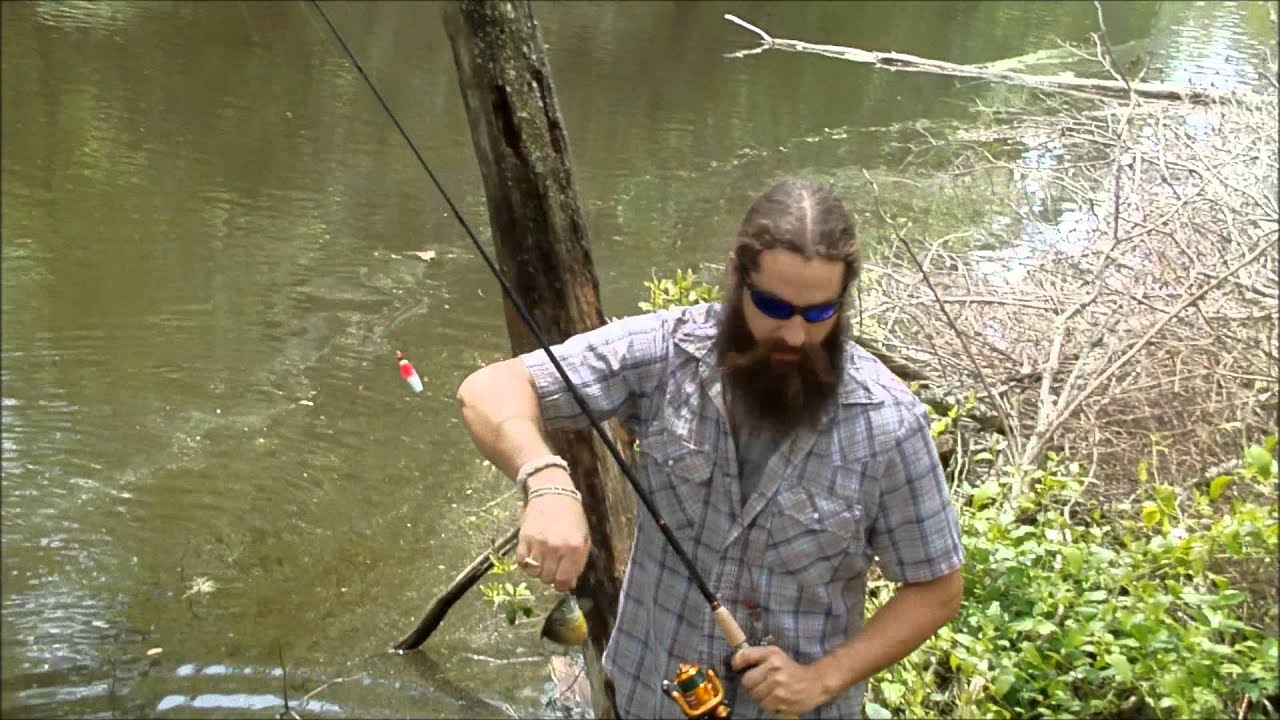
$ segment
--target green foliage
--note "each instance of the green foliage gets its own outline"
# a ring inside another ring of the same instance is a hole
[[[1275,437],[1265,443],[1248,448],[1242,469],[1215,479],[1204,490],[1181,491],[1160,482],[1144,482],[1139,507],[1088,508],[1081,497],[1085,480],[1080,465],[1057,458],[1025,477],[1009,467],[977,486],[956,489],[966,553],[966,598],[959,616],[907,658],[873,678],[867,717],[1081,717],[1114,715],[1121,706],[1139,704],[1145,717],[1237,717],[1248,695],[1248,717],[1267,717],[1266,696],[1277,692],[1277,649],[1275,607],[1254,608],[1245,592],[1225,576],[1231,567],[1273,568],[1277,550],[1277,516],[1272,478],[1276,477]],[[879,579],[871,584],[870,611],[889,599],[891,584]],[[1032,481],[1033,490],[1018,492],[1025,478]]]
[[[493,580],[479,585],[481,593],[494,612],[502,616],[509,625],[514,625],[520,620],[534,617],[537,611],[536,603],[537,598],[526,582],[510,582],[507,577],[520,570],[516,562],[491,551],[488,556],[492,566],[485,577]],[[476,544],[490,545],[495,537],[504,532],[520,520],[510,504],[497,505],[500,497],[484,505],[483,509],[471,511],[463,518],[463,528]],[[505,479],[493,465],[486,461],[480,461],[478,471],[485,479],[487,487],[498,488]]]
[[[485,599],[495,611],[501,613],[509,625],[515,625],[520,618],[532,618],[535,613],[535,597],[525,582],[514,583],[501,579],[483,584],[479,587]],[[501,578],[516,571],[518,566],[513,560],[509,560],[490,552],[490,560],[493,566],[487,574]]]
[[[535,615],[535,598],[525,582],[515,583],[503,581],[481,584],[481,591],[486,601],[490,603],[494,610],[502,613],[509,625],[513,625],[522,617],[528,619]],[[515,564],[493,556],[494,567],[489,573],[501,575],[511,572],[514,568]]]
[[[957,398],[946,414],[940,414],[930,406],[928,410],[931,420],[930,433],[935,439],[954,429],[960,418],[976,408],[976,393],[971,391],[962,396]],[[907,384],[911,391],[919,397],[923,394],[920,382],[912,382]]]
[[[682,306],[694,305],[706,302],[712,302],[718,299],[720,292],[718,288],[700,281],[695,270],[678,270],[673,278],[658,278],[655,273],[652,280],[644,283],[650,294],[649,299],[638,304],[643,311],[648,312]]]

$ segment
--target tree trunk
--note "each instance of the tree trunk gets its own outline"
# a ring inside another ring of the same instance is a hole
[[[567,140],[553,90],[545,49],[527,0],[460,0],[445,6],[444,16],[485,192],[491,229],[499,266],[551,344],[604,324],[585,226],[574,186]],[[591,429],[547,434],[550,445],[571,464],[590,523],[592,551],[575,593],[590,601],[585,609],[589,630],[586,658],[594,711],[596,718],[616,717],[612,691],[602,672],[601,657],[615,621],[620,587],[634,533],[634,502],[630,488]],[[505,310],[512,351],[517,354],[539,348],[537,341],[508,300]],[[611,421],[607,428],[629,463],[633,460],[630,434]]]

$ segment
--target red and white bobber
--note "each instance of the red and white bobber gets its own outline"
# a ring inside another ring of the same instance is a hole
[[[415,393],[423,392],[423,384],[418,374],[410,362],[406,359],[401,351],[396,351],[396,357],[398,362],[401,375],[404,379],[413,389]]]

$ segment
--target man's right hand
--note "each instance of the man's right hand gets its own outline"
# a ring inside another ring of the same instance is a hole
[[[582,503],[572,497],[556,494],[546,494],[533,498],[528,502],[523,515],[516,553],[517,560],[526,573],[563,592],[571,590],[585,567],[591,544],[588,525]],[[551,468],[536,474],[527,481],[529,491],[542,487],[554,486],[573,488],[573,482],[568,474],[557,468]]]

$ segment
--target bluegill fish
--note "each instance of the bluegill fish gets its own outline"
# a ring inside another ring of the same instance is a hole
[[[587,623],[579,602],[572,594],[564,594],[547,615],[541,628],[541,637],[545,640],[572,649],[579,648],[587,639]],[[583,603],[590,602],[584,599]]]

